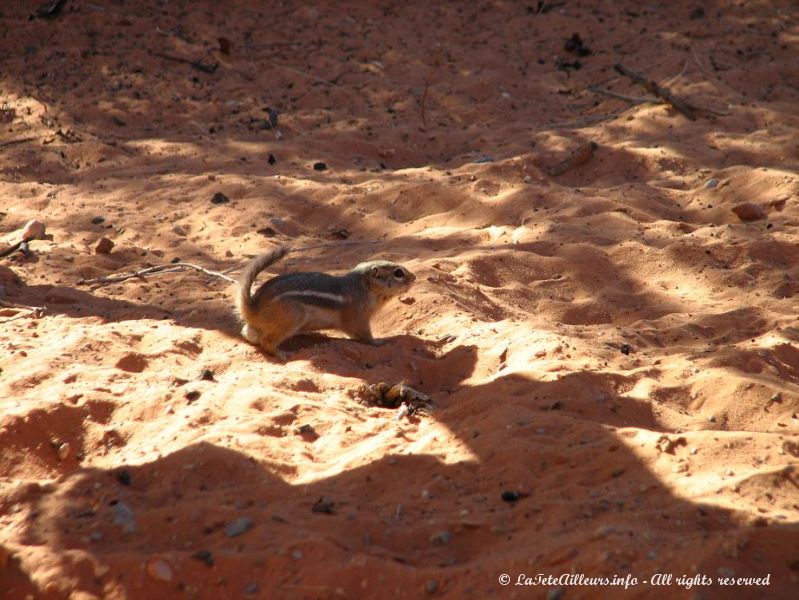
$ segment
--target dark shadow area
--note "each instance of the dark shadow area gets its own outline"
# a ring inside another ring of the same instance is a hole
[[[467,444],[475,459],[448,464],[431,455],[393,455],[311,483],[290,486],[281,475],[282,468],[241,452],[203,441],[151,462],[108,470],[76,467],[45,489],[30,485],[16,500],[32,508],[22,543],[61,550],[59,561],[67,571],[113,556],[113,568],[97,577],[81,580],[82,591],[100,596],[135,597],[142,584],[147,594],[166,595],[188,592],[197,598],[242,597],[247,588],[272,597],[298,598],[371,597],[384,587],[400,586],[406,598],[421,595],[428,580],[438,581],[437,595],[451,598],[505,596],[495,579],[500,572],[557,572],[570,569],[592,575],[625,574],[634,560],[637,570],[656,572],[664,563],[670,572],[704,573],[715,577],[731,568],[737,576],[771,576],[771,586],[747,590],[738,597],[788,598],[795,586],[789,566],[799,547],[799,525],[766,518],[757,524],[742,522],[736,511],[681,499],[646,468],[612,426],[653,427],[650,409],[619,395],[630,383],[598,373],[576,373],[566,376],[584,379],[586,388],[606,390],[604,401],[565,397],[556,408],[552,399],[562,398],[558,382],[541,382],[518,376],[502,378],[484,386],[461,386],[434,416]],[[133,558],[140,547],[172,566],[170,582],[149,576],[143,584]],[[515,540],[533,536],[559,541],[522,560],[511,551]],[[507,429],[483,428],[480,414],[490,410],[506,416]],[[3,598],[17,598],[29,586],[12,571]],[[615,459],[600,469],[583,459],[588,448],[597,453],[614,453]],[[745,540],[745,554],[760,556],[760,563],[743,562],[724,544]],[[645,597],[653,589],[643,586],[613,592],[617,597]],[[630,519],[647,521],[644,538],[633,536],[625,525]],[[704,598],[727,598],[727,590],[717,585],[701,589]],[[244,532],[230,535],[231,524],[244,517],[248,524]],[[502,493],[511,489],[522,493],[518,501],[503,501]],[[781,485],[799,485],[791,472]],[[683,597],[673,586],[664,592],[670,597]],[[588,428],[574,429],[575,416]],[[646,572],[633,572],[639,579],[652,575]],[[572,482],[564,494],[563,477]]]

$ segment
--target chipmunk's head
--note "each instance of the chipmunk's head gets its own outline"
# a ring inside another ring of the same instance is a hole
[[[409,270],[398,264],[387,261],[372,261],[358,265],[356,269],[362,272],[369,288],[385,300],[403,293],[409,289],[416,278]]]

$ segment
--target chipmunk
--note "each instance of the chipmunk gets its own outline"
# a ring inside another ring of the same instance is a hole
[[[361,263],[344,275],[336,276],[319,272],[299,272],[282,274],[267,281],[251,296],[251,286],[259,273],[286,255],[290,249],[281,247],[254,259],[248,264],[238,282],[239,288],[236,298],[236,307],[244,323],[241,335],[253,344],[259,344],[268,353],[284,361],[288,355],[277,348],[281,342],[299,333],[327,329],[339,329],[354,338],[373,345],[383,345],[371,335],[370,318],[392,298],[408,290],[416,276],[400,265],[386,261],[374,261]]]

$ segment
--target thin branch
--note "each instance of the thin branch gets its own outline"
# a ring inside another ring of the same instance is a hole
[[[280,68],[311,80],[321,83],[333,86],[338,86],[338,79],[342,76],[340,75],[331,80],[328,80],[302,71],[298,69],[268,59],[264,59],[265,62],[277,68]]]
[[[36,140],[36,137],[26,137],[24,138],[20,138],[0,143],[0,148],[3,148]]]
[[[199,61],[195,61],[179,57],[177,57],[150,50],[148,52],[152,55],[163,59],[188,65],[197,70],[207,74],[213,74],[219,66],[218,62],[211,65],[206,64]]]
[[[46,313],[46,307],[24,306],[16,305],[2,301],[0,301],[0,306],[8,308],[17,309],[23,311],[25,311],[7,319],[3,319],[0,323],[8,323],[15,320],[31,316],[35,318],[40,318]]]
[[[570,121],[548,123],[541,126],[540,129],[544,130],[549,129],[580,127],[589,125],[616,117],[623,110],[617,110],[609,113],[598,115],[591,115]]]
[[[210,270],[193,264],[181,262],[167,265],[159,265],[143,269],[135,272],[116,275],[106,276],[89,279],[82,279],[77,282],[80,285],[101,285],[121,282],[133,278],[144,279],[147,275],[151,275],[163,273],[180,272],[190,269],[196,270],[211,276],[220,278],[232,283],[236,283],[236,280],[227,276],[224,273]]]
[[[660,86],[654,81],[648,79],[643,75],[624,67],[621,63],[618,63],[613,66],[617,72],[629,78],[669,104],[678,111],[680,112],[690,120],[696,120],[695,108],[683,100],[675,96],[668,88]]]
[[[432,74],[432,68],[431,70],[427,77],[426,77],[424,89],[420,101],[420,108],[422,124],[425,129],[427,128],[425,106],[428,94],[429,87]]]
[[[595,86],[589,86],[588,90],[594,93],[608,96],[626,101],[634,104],[655,103],[659,103],[663,101],[656,99],[658,98],[644,97],[638,97],[625,95]]]

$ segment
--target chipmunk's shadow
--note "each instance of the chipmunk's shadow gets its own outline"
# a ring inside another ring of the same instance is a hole
[[[460,382],[468,378],[473,373],[477,358],[476,346],[453,345],[446,351],[444,343],[427,340],[411,335],[385,336],[383,346],[372,346],[356,340],[315,333],[295,335],[280,347],[291,354],[287,361],[308,360],[318,370],[343,376],[357,378],[369,383],[384,381],[394,383],[401,381],[412,386],[416,386],[428,393],[453,391]]]

